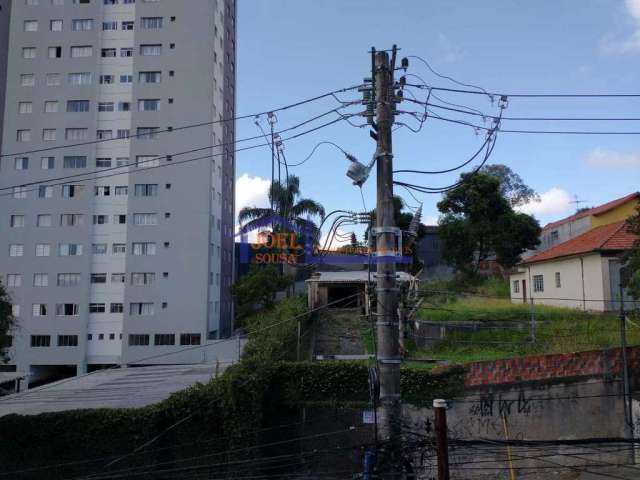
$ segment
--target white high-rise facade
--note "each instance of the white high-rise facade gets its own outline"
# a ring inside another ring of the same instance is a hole
[[[76,373],[108,365],[143,363],[185,363],[203,360],[201,351],[189,348],[232,333],[232,312],[230,290],[233,269],[234,153],[234,121],[220,121],[235,116],[235,0],[0,0],[0,72],[0,108],[2,104],[0,181],[0,275],[12,298],[17,326],[10,339],[10,368],[31,373],[33,382],[58,369],[75,369]],[[208,125],[181,129],[196,122]]]

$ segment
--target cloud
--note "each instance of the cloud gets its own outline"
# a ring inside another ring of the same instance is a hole
[[[560,188],[554,187],[540,195],[540,201],[532,201],[515,209],[521,212],[537,216],[565,214],[570,208],[570,204],[571,198],[568,192]]]
[[[270,181],[257,176],[252,176],[244,174],[236,179],[236,204],[235,206],[236,210],[235,214],[237,219],[238,214],[241,209],[245,207],[269,207],[268,193]]]
[[[432,216],[429,216],[425,218],[422,222],[424,224],[429,226],[438,225],[439,217],[436,215]]]
[[[640,168],[640,152],[624,152],[605,150],[598,148],[590,152],[585,161],[588,166],[598,168],[610,168],[631,169]]]
[[[463,50],[452,42],[449,38],[442,33],[438,34],[437,42],[441,57],[442,62],[447,63],[453,63],[459,60],[463,57]]]
[[[603,37],[600,43],[600,52],[607,54],[619,54],[632,53],[640,50],[640,0],[625,0],[625,5],[626,11],[635,25],[633,33],[629,36],[625,38],[612,34],[608,34]]]

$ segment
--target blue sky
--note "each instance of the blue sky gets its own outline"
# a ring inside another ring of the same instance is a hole
[[[271,109],[332,90],[360,83],[370,70],[369,47],[390,48],[395,42],[401,49],[400,55],[422,55],[438,71],[492,91],[509,93],[640,92],[640,0],[592,0],[490,1],[407,0],[392,2],[371,0],[240,0],[238,14],[237,111],[240,115]],[[592,136],[500,134],[489,163],[507,164],[542,195],[542,202],[527,207],[543,223],[571,213],[575,207],[567,202],[575,195],[592,206],[640,189],[640,136]],[[470,156],[484,140],[470,128],[430,119],[418,134],[401,127],[394,135],[394,168],[437,169],[455,166]],[[305,165],[290,170],[300,176],[303,195],[320,201],[328,211],[337,208],[361,209],[361,195],[344,174],[349,163],[337,149],[323,145]],[[640,99],[512,99],[505,116],[640,116]],[[319,141],[330,140],[367,162],[376,148],[366,128],[357,128],[342,122],[287,143],[285,153],[290,164],[304,159]],[[265,204],[264,195],[271,173],[270,152],[265,148],[237,154],[238,205]],[[503,129],[640,130],[640,122],[510,122],[503,122]],[[278,115],[278,128],[285,128],[337,106],[332,99],[311,103]],[[468,104],[491,114],[498,110],[483,96],[441,94],[446,101]],[[422,63],[412,58],[409,73],[417,74],[433,85],[456,88],[452,83],[432,75]],[[412,183],[433,186],[452,184],[458,177],[451,175],[401,177]],[[424,220],[435,222],[439,195],[417,195],[424,204]],[[237,122],[238,139],[260,133],[251,119]],[[374,206],[375,179],[374,175],[364,187],[366,207]],[[357,99],[358,93],[342,93],[343,100]],[[397,120],[416,124],[405,114]],[[415,204],[405,191],[397,192]],[[411,109],[406,101],[399,108]]]

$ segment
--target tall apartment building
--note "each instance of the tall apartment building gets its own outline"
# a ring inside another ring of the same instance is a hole
[[[19,371],[31,372],[33,381],[63,367],[77,373],[107,365],[142,363],[185,363],[202,361],[202,352],[196,347],[212,339],[231,335],[232,325],[230,287],[232,280],[234,189],[234,122],[219,122],[235,115],[235,0],[0,0],[0,62],[6,54],[6,80],[0,72],[1,102],[4,95],[0,173],[0,274],[12,297],[17,327],[11,338],[10,365]],[[213,122],[196,128],[178,129],[199,122]]]

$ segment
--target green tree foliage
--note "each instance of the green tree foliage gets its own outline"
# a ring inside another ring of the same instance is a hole
[[[500,192],[508,201],[511,207],[520,206],[533,201],[539,201],[539,195],[532,188],[525,184],[522,178],[517,174],[511,170],[508,166],[500,164],[485,165],[480,171],[485,174],[493,177],[499,180],[500,184]]]
[[[325,213],[324,207],[316,201],[305,198],[300,198],[300,182],[297,176],[291,175],[285,183],[276,182],[272,183],[268,196],[270,201],[273,201],[273,212],[270,208],[244,207],[239,213],[238,222],[252,230],[252,225],[260,226],[264,220],[276,215],[288,221],[299,229],[311,232],[316,240],[319,236],[319,230],[312,218],[317,217],[324,219]]]
[[[528,215],[515,212],[501,190],[501,185],[498,179],[490,175],[479,173],[461,175],[461,184],[448,192],[443,200],[438,203],[438,209],[443,215],[439,224],[439,235],[441,239],[443,257],[460,272],[468,276],[474,276],[478,271],[481,262],[495,254],[498,263],[505,268],[511,268],[520,260],[520,256],[525,250],[533,248],[539,243],[540,226],[534,218]]]
[[[623,260],[626,269],[629,274],[629,281],[627,288],[630,295],[635,299],[640,299],[640,239],[635,242],[633,249],[625,256]],[[637,208],[637,213],[629,219],[629,230],[639,236],[640,236],[640,207]]]
[[[261,309],[269,309],[273,306],[277,292],[284,290],[290,285],[291,281],[288,277],[282,274],[273,265],[257,266],[253,265],[248,274],[241,278],[237,283],[232,286],[232,292],[235,304],[235,310],[237,318],[241,319],[250,315]]]
[[[0,282],[0,363],[3,363],[7,361],[6,350],[8,334],[14,323],[14,319],[12,313],[12,307],[9,295],[4,286]]]

